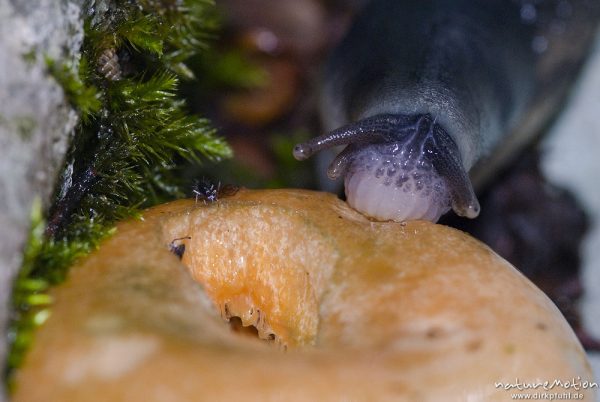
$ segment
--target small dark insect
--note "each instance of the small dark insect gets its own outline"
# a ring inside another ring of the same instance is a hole
[[[186,247],[185,243],[177,244],[178,245],[174,244],[178,241],[191,239],[191,236],[186,236],[179,238],[173,239],[169,245],[169,251],[176,255],[179,259],[182,259]]]
[[[220,197],[224,197],[231,196],[237,193],[239,187],[232,185],[223,185],[222,187],[220,183],[215,185],[205,178],[200,180],[196,181],[192,189],[192,192],[195,197],[196,202],[202,200],[205,204],[209,203],[213,203],[217,201]]]
[[[205,179],[195,181],[192,192],[195,196],[196,203],[200,199],[207,203],[212,203],[218,200],[219,191],[220,187],[220,182],[216,185]]]
[[[111,81],[115,81],[120,80],[122,76],[121,67],[119,62],[119,58],[117,54],[114,49],[110,48],[102,52],[98,59],[98,72],[102,74],[105,78]]]

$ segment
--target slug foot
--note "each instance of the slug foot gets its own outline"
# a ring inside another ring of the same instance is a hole
[[[293,156],[302,160],[323,149],[339,145],[348,145],[333,161],[328,170],[328,175],[332,180],[344,175],[345,191],[348,203],[354,208],[375,219],[400,221],[422,219],[435,222],[452,208],[458,215],[474,219],[479,213],[479,205],[468,176],[463,167],[459,151],[455,143],[440,125],[428,115],[409,116],[399,115],[378,115],[349,125],[295,147]]]

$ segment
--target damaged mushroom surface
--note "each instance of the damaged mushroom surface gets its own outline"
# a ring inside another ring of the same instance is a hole
[[[562,316],[545,295],[489,248],[457,230],[423,221],[403,223],[371,222],[331,194],[297,190],[244,191],[209,204],[186,199],[146,210],[142,219],[120,223],[116,234],[73,268],[66,283],[54,289],[53,315],[40,330],[16,382],[14,401],[109,401],[265,400],[393,400],[398,401],[509,400],[512,392],[497,384],[534,383],[559,381],[593,381],[584,352]],[[254,327],[253,336],[243,336],[238,329]],[[593,390],[583,389],[578,392],[590,398]]]

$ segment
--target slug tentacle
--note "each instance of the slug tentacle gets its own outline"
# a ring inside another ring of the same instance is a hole
[[[295,149],[310,150],[301,154],[301,160],[319,150],[342,144],[349,144],[334,160],[329,167],[328,176],[333,179],[344,175],[347,199],[351,206],[374,218],[385,220],[396,220],[419,219],[436,220],[452,207],[458,215],[474,218],[479,213],[479,205],[468,177],[463,167],[459,151],[454,141],[430,115],[395,115],[385,114],[367,118],[333,131],[305,144],[298,145]]]
[[[451,192],[452,208],[457,215],[473,219],[479,215],[480,210],[480,206],[472,185],[467,173],[463,168],[459,150],[456,144],[444,130],[441,126],[434,124],[432,128],[435,132],[434,135],[429,136],[425,143],[425,151],[437,172],[443,177]]]
[[[356,155],[359,150],[358,146],[355,144],[350,144],[338,154],[328,167],[327,174],[330,179],[335,180],[344,175],[345,175],[350,164]]]
[[[359,122],[352,123],[339,128],[332,131],[327,134],[314,138],[307,142],[294,146],[293,154],[296,159],[301,161],[307,159],[319,151],[341,145],[356,144],[366,144],[380,142],[391,141],[399,135],[405,134],[415,127],[419,120],[419,116],[411,116],[388,114],[384,114],[364,119]],[[401,131],[397,130],[401,127]]]

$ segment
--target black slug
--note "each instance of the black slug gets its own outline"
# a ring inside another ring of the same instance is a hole
[[[330,164],[328,175],[332,180],[343,176],[348,204],[365,214],[380,220],[428,219],[434,222],[451,208],[460,216],[475,218],[480,210],[471,179],[478,185],[540,131],[561,103],[593,37],[598,17],[598,2],[585,0],[540,0],[536,1],[492,0],[372,0],[359,14],[349,32],[334,51],[325,70],[321,108],[325,125],[333,131],[295,147],[294,156],[301,161],[324,149],[342,145],[346,146]]]

